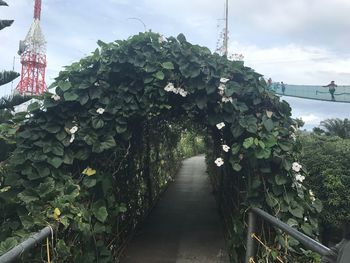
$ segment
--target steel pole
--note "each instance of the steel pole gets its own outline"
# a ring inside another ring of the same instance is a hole
[[[47,226],[29,238],[13,248],[0,257],[0,263],[8,263],[13,261],[17,259],[21,254],[30,249],[42,241],[42,240],[51,235],[53,229],[49,226]]]
[[[248,228],[247,230],[246,255],[245,263],[249,263],[251,262],[250,259],[253,258],[254,258],[256,252],[256,248],[254,240],[251,235],[255,232],[256,228],[256,215],[251,211],[249,211],[248,214]]]

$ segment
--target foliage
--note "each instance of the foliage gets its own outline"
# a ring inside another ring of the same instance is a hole
[[[4,72],[0,72],[0,86],[4,85],[10,82],[19,76],[19,74],[15,72],[11,71],[2,71]]]
[[[178,149],[182,154],[183,157],[186,158],[198,155],[199,154],[204,154],[205,152],[204,136],[199,134],[197,130],[186,129],[183,133],[182,131],[181,138],[179,144]]]
[[[303,162],[308,168],[310,175],[306,180],[307,184],[315,194],[323,203],[324,209],[319,216],[320,218],[320,226],[323,231],[321,232],[323,241],[326,245],[329,241],[339,241],[342,222],[350,219],[350,140],[336,137],[313,135],[304,135],[302,139],[304,146]]]
[[[299,159],[300,145],[293,140],[295,129],[288,104],[266,89],[266,84],[260,75],[238,61],[232,61],[211,52],[206,48],[188,43],[182,34],[175,38],[171,37],[165,40],[158,34],[148,32],[108,44],[98,41],[99,47],[92,55],[72,64],[60,73],[54,84],[56,94],[44,94],[42,106],[38,101],[29,106],[29,110],[33,116],[23,122],[17,132],[17,147],[11,160],[0,191],[1,214],[5,223],[0,226],[0,240],[10,236],[19,240],[27,233],[42,227],[48,222],[57,226],[56,262],[110,262],[115,261],[122,243],[119,236],[126,236],[146,213],[167,181],[167,177],[177,163],[176,149],[182,130],[190,123],[197,123],[197,130],[207,129],[208,160],[211,170],[218,176],[212,181],[224,198],[239,196],[227,210],[233,212],[230,216],[231,236],[237,239],[232,250],[233,260],[240,263],[243,254],[244,212],[250,205],[261,207],[310,235],[315,234],[317,224],[313,219],[314,213],[321,211],[318,202],[311,202],[308,194],[296,178],[304,173],[303,169],[297,173],[292,170],[292,164]],[[271,231],[268,240],[284,248],[289,245],[280,241],[280,234]],[[214,159],[221,157],[225,165],[213,168]],[[230,147],[230,152],[223,151],[223,145]],[[308,217],[312,224],[303,220]]]
[[[320,125],[326,129],[327,133],[328,134],[334,136],[338,136],[341,138],[346,139],[344,138],[350,139],[350,122],[346,117],[344,120],[337,118],[333,119],[327,119],[323,121],[321,121]]]
[[[14,148],[11,142],[13,142],[6,137],[9,137],[1,135],[5,132],[9,135],[9,129],[4,127],[3,124],[7,122],[12,116],[11,112],[14,106],[28,100],[27,98],[22,99],[19,95],[7,98],[1,98],[0,101],[0,150],[1,148],[0,157],[0,162],[1,162],[7,159],[10,153]],[[4,71],[0,73],[0,86],[1,86],[10,82],[19,76],[19,74],[15,72],[11,71]],[[11,25],[13,22],[13,20],[0,20],[0,30]],[[7,2],[0,0],[0,6],[7,6]],[[9,136],[13,138],[14,132]]]
[[[15,95],[6,96],[1,98],[0,99],[0,110],[7,110],[14,111],[16,106],[17,106],[31,99],[33,97],[28,96],[24,96],[17,94]],[[2,122],[1,118],[0,121],[1,122]]]
[[[0,86],[1,86],[9,82],[10,82],[19,76],[19,74],[15,72],[11,71],[2,71],[4,72],[0,72]],[[1,20],[0,18],[0,30],[1,30],[12,25],[13,21],[14,20]],[[5,1],[1,0],[0,2],[0,6],[7,6],[7,4]]]

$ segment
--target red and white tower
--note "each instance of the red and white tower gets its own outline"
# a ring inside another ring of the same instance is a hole
[[[41,0],[35,0],[34,11],[34,20],[27,35],[23,41],[20,41],[20,45],[18,53],[21,55],[21,62],[22,66],[21,73],[21,78],[19,83],[16,88],[19,93],[23,95],[39,95],[46,91],[47,89],[45,82],[45,71],[47,63],[46,60],[46,43],[40,26],[41,8]]]

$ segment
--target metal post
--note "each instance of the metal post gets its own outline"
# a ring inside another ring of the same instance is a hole
[[[39,243],[45,238],[51,235],[52,231],[52,229],[49,225],[29,238],[13,248],[4,254],[0,257],[0,263],[8,263],[13,261],[17,259],[23,253],[33,247]]]
[[[251,211],[249,211],[248,214],[248,220],[247,239],[246,256],[245,263],[250,263],[251,261],[249,260],[255,256],[256,248],[254,240],[251,235],[255,232],[256,228],[256,215]]]
[[[224,55],[227,56],[228,54],[228,0],[226,0],[225,17],[225,28],[224,45]]]

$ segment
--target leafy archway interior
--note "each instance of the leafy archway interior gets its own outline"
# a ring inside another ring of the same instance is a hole
[[[101,262],[110,262],[112,258],[117,256],[121,244],[119,238],[132,229],[153,204],[169,179],[168,174],[179,161],[177,153],[173,150],[179,139],[179,130],[188,127],[206,131],[208,146],[208,163],[212,172],[214,185],[220,193],[222,202],[227,197],[234,197],[234,203],[224,209],[231,214],[233,219],[228,225],[232,234],[232,257],[239,261],[243,254],[244,212],[250,205],[260,206],[293,225],[302,228],[307,234],[314,234],[313,215],[320,206],[301,184],[304,171],[294,162],[298,159],[300,146],[295,140],[295,129],[288,104],[266,89],[266,84],[260,75],[238,61],[232,61],[211,52],[206,48],[188,43],[183,35],[166,39],[156,33],[148,32],[108,44],[101,42],[93,54],[67,67],[59,75],[53,85],[56,89],[56,94],[45,94],[40,102],[33,103],[29,108],[31,116],[17,115],[17,119],[25,118],[17,128],[17,147],[2,179],[0,195],[3,223],[0,228],[0,238],[15,237],[2,242],[3,246],[15,242],[33,230],[40,228],[48,222],[55,222],[58,227],[56,245],[58,262]],[[277,243],[281,240],[279,235],[272,235]],[[280,245],[288,247],[283,238]]]

